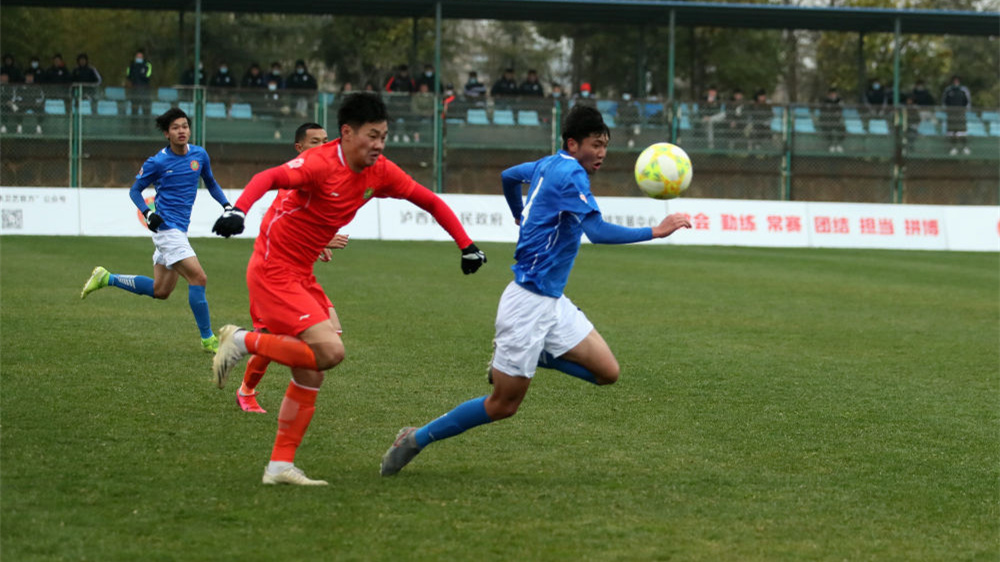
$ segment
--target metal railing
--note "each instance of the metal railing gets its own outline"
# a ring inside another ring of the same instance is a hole
[[[591,104],[602,112],[612,132],[612,144],[602,172],[592,179],[595,194],[630,196],[640,194],[631,178],[631,166],[639,151],[653,142],[672,142],[685,148],[694,161],[696,179],[686,197],[917,203],[997,204],[1000,191],[1000,114],[995,110],[909,106],[887,107],[758,104],[729,101],[717,104],[652,99],[450,98],[382,93],[390,113],[389,155],[423,183],[446,192],[495,192],[500,171],[509,165],[542,156],[560,147],[560,117],[575,103]],[[305,121],[325,125],[332,139],[337,136],[336,113],[342,95],[316,91],[167,88],[132,90],[118,87],[1,85],[0,94],[0,184],[15,186],[130,186],[140,163],[164,142],[152,119],[172,107],[180,107],[192,118],[193,143],[204,145],[213,156],[213,169],[224,185],[239,186],[255,172],[291,157],[294,130]]]

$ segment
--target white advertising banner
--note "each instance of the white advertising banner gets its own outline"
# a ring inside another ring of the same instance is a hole
[[[630,227],[654,226],[669,213],[680,212],[687,215],[693,227],[656,243],[691,245],[904,249],[978,251],[1000,252],[1000,206],[944,206],[703,199],[679,199],[664,201],[642,198],[600,197],[598,201],[606,221]],[[0,188],[1,234],[123,236],[148,236],[148,232],[125,188],[30,188],[4,187]],[[451,240],[430,214],[409,202],[392,199],[374,199],[360,209],[353,222],[341,231],[357,239],[420,240]],[[442,198],[454,211],[469,234],[475,241],[516,242],[518,230],[502,195],[443,194]],[[208,237],[221,209],[204,189],[196,199],[189,231],[190,237]],[[272,191],[255,204],[248,215],[243,238],[255,238],[263,216],[276,195]],[[231,203],[237,199],[240,190],[226,190]],[[143,194],[152,197],[152,189]]]

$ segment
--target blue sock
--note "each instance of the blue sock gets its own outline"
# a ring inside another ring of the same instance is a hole
[[[210,321],[209,309],[206,296],[206,286],[190,285],[188,295],[189,305],[194,315],[198,328],[203,339],[213,336]]]
[[[560,371],[593,384],[598,384],[595,375],[581,365],[577,363],[552,356],[549,352],[543,351],[539,357],[538,366]]]
[[[120,288],[133,293],[153,297],[154,279],[145,276],[133,275],[124,275],[110,274],[108,285]]]
[[[415,435],[416,442],[421,449],[432,442],[455,436],[471,428],[491,422],[491,418],[487,415],[484,403],[487,397],[483,396],[465,402],[459,405],[451,411],[418,429]]]

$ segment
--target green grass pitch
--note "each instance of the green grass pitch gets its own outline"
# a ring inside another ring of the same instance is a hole
[[[80,287],[96,264],[120,273],[151,274],[149,239],[5,236],[0,241],[0,369],[0,556],[4,560],[275,560],[635,561],[658,560],[996,560],[1000,549],[1000,293],[1000,257],[996,254],[657,246],[583,247],[567,291],[607,339],[622,365],[622,379],[613,387],[597,388],[552,371],[540,371],[518,416],[431,446],[394,479],[378,476],[379,459],[400,426],[425,423],[467,399],[488,393],[485,375],[497,301],[510,276],[511,244],[481,244],[491,260],[479,274],[463,277],[453,243],[355,241],[316,271],[343,319],[348,359],[329,373],[297,462],[310,475],[331,481],[326,489],[263,487],[259,481],[269,454],[288,370],[274,365],[259,387],[267,416],[239,412],[233,397],[242,366],[223,392],[211,383],[210,358],[200,350],[183,280],[166,303],[107,288],[80,301]],[[214,325],[248,322],[244,272],[252,244],[246,240],[196,239],[192,241],[209,276],[208,294]]]

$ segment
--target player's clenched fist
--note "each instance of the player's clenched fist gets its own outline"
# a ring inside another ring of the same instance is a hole
[[[461,265],[463,273],[467,275],[474,273],[484,264],[488,261],[484,253],[473,243],[462,249],[462,260]]]
[[[217,220],[211,230],[219,236],[228,237],[242,233],[244,229],[245,212],[238,208],[229,206]]]

